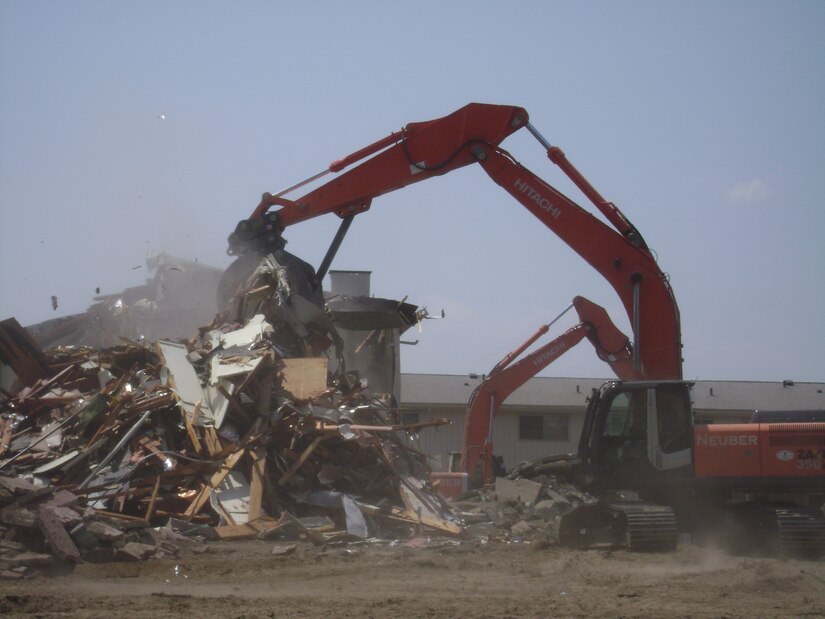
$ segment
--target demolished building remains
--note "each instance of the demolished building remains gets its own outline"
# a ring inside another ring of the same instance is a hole
[[[444,422],[435,419],[412,425],[401,425],[391,376],[381,380],[382,393],[368,388],[368,379],[348,369],[336,315],[350,338],[360,337],[362,351],[416,322],[416,308],[409,304],[369,298],[354,302],[341,294],[327,306],[308,264],[282,250],[261,259],[250,275],[238,281],[216,319],[187,341],[121,339],[115,347],[60,346],[45,352],[13,318],[0,323],[0,359],[17,377],[0,392],[0,558],[7,576],[23,573],[27,567],[58,561],[131,559],[172,552],[167,537],[192,532],[219,539],[298,534],[314,543],[375,537],[398,538],[424,531],[454,536],[463,532],[462,523],[429,485],[427,458],[405,436],[419,428]]]

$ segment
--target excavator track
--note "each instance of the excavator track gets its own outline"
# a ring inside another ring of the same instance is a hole
[[[785,556],[804,556],[814,558],[825,556],[825,515],[821,510],[805,509],[776,509],[776,518],[779,536],[780,552]]]
[[[626,535],[628,548],[632,551],[641,552],[667,552],[675,550],[677,546],[678,536],[677,521],[674,513],[671,508],[663,506],[643,503],[644,504],[614,504],[610,506],[616,509],[621,509],[625,515],[627,522],[627,528]]]
[[[559,528],[559,541],[562,546],[581,548],[626,548],[635,552],[668,552],[676,549],[678,538],[677,522],[673,510],[669,507],[638,501],[621,501],[581,506],[563,516]]]

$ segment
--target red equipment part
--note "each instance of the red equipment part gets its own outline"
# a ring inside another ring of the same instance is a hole
[[[473,475],[481,461],[483,483],[489,483],[493,480],[492,461],[493,452],[492,429],[494,419],[504,401],[517,389],[539,372],[587,337],[593,345],[600,359],[608,363],[619,378],[630,380],[640,378],[632,363],[632,350],[628,339],[612,322],[604,308],[578,295],[570,305],[576,309],[580,322],[566,332],[520,360],[515,361],[524,351],[549,330],[550,326],[559,318],[541,327],[526,341],[514,351],[505,356],[476,388],[471,396],[466,414],[460,471]]]
[[[787,480],[795,478],[820,477],[825,473],[825,422],[805,423],[763,423],[708,425],[696,426],[694,430],[695,472],[698,478],[727,478],[731,477],[750,478],[783,478]]]
[[[603,198],[568,161],[559,148],[550,146],[529,123],[527,111],[519,107],[472,103],[443,118],[410,124],[397,132],[331,164],[328,169],[275,195],[264,194],[250,221],[268,219],[265,228],[269,232],[327,213],[346,218],[369,209],[373,198],[406,186],[478,162],[494,181],[500,185],[609,281],[621,299],[633,327],[636,372],[648,379],[677,379],[682,377],[681,341],[679,312],[671,287],[639,233],[617,207]],[[498,146],[503,139],[524,126],[547,148],[548,158],[559,166],[584,192],[611,224],[607,225],[517,162],[511,155]],[[297,199],[285,199],[284,195],[330,172],[334,172],[370,156],[367,160]],[[266,213],[271,206],[281,207],[274,213]]]

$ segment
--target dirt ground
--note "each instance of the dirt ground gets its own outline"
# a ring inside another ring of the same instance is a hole
[[[300,542],[290,556],[273,555],[274,542],[211,543],[204,554],[185,551],[181,557],[137,563],[81,564],[68,574],[35,577],[24,581],[0,581],[0,617],[77,618],[102,617],[139,619],[220,617],[226,619],[308,617],[454,617],[490,618],[521,617],[629,618],[633,617],[688,618],[825,617],[825,562],[739,557],[692,545],[683,545],[677,552],[663,555],[635,554],[624,551],[579,551],[524,544],[488,544],[432,545],[424,547],[369,545],[316,548]]]

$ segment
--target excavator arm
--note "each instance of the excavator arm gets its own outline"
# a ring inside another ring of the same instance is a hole
[[[628,339],[612,322],[604,308],[580,296],[574,298],[570,306],[576,309],[580,322],[550,342],[517,361],[523,352],[548,331],[550,327],[560,316],[540,328],[524,343],[502,359],[472,393],[466,413],[460,470],[472,475],[481,461],[484,483],[492,482],[492,433],[493,421],[503,403],[511,394],[539,372],[574,347],[586,337],[593,345],[599,358],[609,364],[616,375],[623,380],[632,380],[640,377],[633,367],[632,358],[632,348]]]
[[[530,123],[526,110],[519,107],[472,103],[443,118],[412,124],[330,165],[327,169],[276,194],[265,194],[249,219],[241,222],[230,237],[230,253],[242,254],[249,250],[266,252],[284,245],[280,235],[287,226],[328,213],[334,213],[345,220],[318,274],[322,277],[353,216],[368,210],[375,197],[476,162],[486,173],[608,280],[621,299],[633,327],[635,372],[648,379],[676,379],[682,377],[679,314],[672,290],[640,234],[615,205],[603,199],[556,146],[552,148]],[[607,219],[609,226],[524,167],[499,145],[505,138],[525,126],[546,149],[548,158],[565,172]],[[283,196],[360,161],[358,165],[296,199],[288,199]]]
[[[367,211],[373,198],[432,177],[441,175],[478,161],[471,151],[471,146],[482,145],[495,146],[528,122],[527,111],[519,107],[471,103],[443,118],[425,122],[410,123],[402,129],[340,160],[334,162],[324,171],[275,195],[265,193],[252,215],[252,219],[263,216],[273,205],[282,207],[277,211],[280,226],[285,227],[327,213],[335,213],[341,218]],[[293,201],[283,198],[284,194],[292,191],[329,173],[335,173],[371,155],[375,155],[355,168]]]

